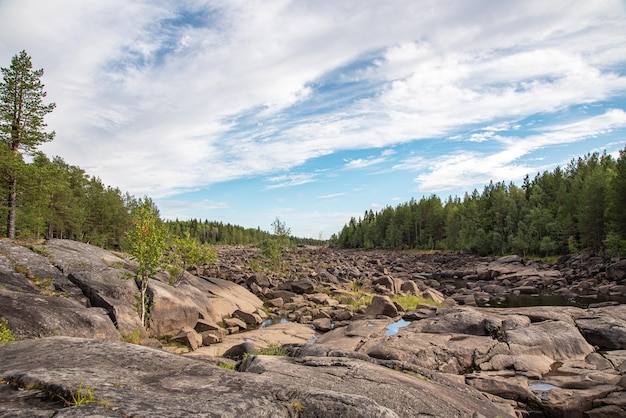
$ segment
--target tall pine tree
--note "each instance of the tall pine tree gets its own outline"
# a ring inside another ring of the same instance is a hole
[[[10,67],[1,69],[3,76],[3,80],[0,84],[0,139],[5,147],[2,157],[14,160],[4,165],[7,169],[5,177],[7,182],[8,194],[7,207],[8,205],[7,234],[8,238],[15,238],[17,191],[17,182],[21,159],[20,151],[27,153],[33,153],[39,145],[52,140],[55,132],[45,132],[44,116],[52,111],[56,107],[54,103],[44,104],[43,99],[47,96],[40,79],[43,75],[43,69],[33,70],[31,58],[24,50],[12,58]]]

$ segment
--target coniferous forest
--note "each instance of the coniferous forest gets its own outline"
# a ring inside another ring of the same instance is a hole
[[[384,249],[461,250],[484,254],[557,255],[587,250],[608,255],[626,255],[626,147],[616,159],[607,154],[592,153],[572,161],[563,169],[558,167],[552,171],[538,174],[531,180],[527,175],[521,187],[500,182],[487,184],[481,192],[477,190],[460,197],[450,197],[444,202],[435,195],[384,209],[378,212],[368,211],[359,219],[352,218],[339,234],[331,238],[332,245],[345,248]]]

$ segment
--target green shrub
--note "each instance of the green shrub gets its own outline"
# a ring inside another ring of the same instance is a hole
[[[400,305],[403,309],[407,310],[411,310],[415,309],[418,304],[422,304],[438,306],[441,305],[429,298],[425,298],[413,295],[396,295],[391,299],[396,303]]]
[[[141,339],[141,330],[137,329],[136,329],[128,333],[123,334],[123,341],[127,343],[135,344],[139,344]]]
[[[277,343],[272,343],[270,342],[266,348],[263,348],[256,350],[255,354],[261,355],[280,356],[288,356],[288,352],[284,349],[283,349],[281,345]]]
[[[8,320],[4,318],[0,318],[0,344],[15,341],[15,339],[12,334],[11,330],[8,327]]]

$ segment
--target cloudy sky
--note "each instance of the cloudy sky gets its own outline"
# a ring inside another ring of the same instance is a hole
[[[520,183],[525,175],[555,168],[591,151],[616,153],[626,145],[626,3],[622,0],[509,0],[378,0],[258,0],[209,1],[201,0],[0,0],[0,66],[8,67],[11,57],[23,49],[32,57],[34,68],[44,68],[45,90],[58,107],[46,118],[50,129],[56,130],[56,139],[41,149],[50,156],[56,155],[136,197],[151,196],[166,219],[201,218],[268,230],[277,216],[297,235],[329,238],[353,216],[433,194],[446,198],[481,189],[491,180]]]

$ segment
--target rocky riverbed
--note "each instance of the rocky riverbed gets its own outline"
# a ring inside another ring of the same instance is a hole
[[[151,327],[142,329],[134,305],[137,288],[132,280],[122,280],[135,266],[126,256],[71,241],[51,240],[41,245],[24,245],[0,240],[0,314],[17,340],[0,348],[0,416],[407,416],[449,416],[612,417],[626,414],[626,304],[626,262],[582,254],[564,257],[556,265],[514,257],[479,257],[468,254],[430,254],[302,248],[287,254],[278,268],[266,269],[255,248],[219,247],[219,263],[189,272],[178,286],[172,287],[165,273],[150,280]],[[90,388],[97,403],[58,402],[76,395],[79,388]],[[269,346],[278,356],[262,355]],[[570,306],[540,306],[553,302]]]

